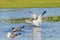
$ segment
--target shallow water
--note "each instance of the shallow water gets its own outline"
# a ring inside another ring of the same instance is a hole
[[[33,40],[33,28],[35,28],[31,25],[28,25],[24,23],[16,24],[8,24],[0,23],[0,40]],[[60,40],[60,22],[45,22],[43,23],[42,23],[40,27],[42,30],[41,29],[42,36],[42,40]],[[26,27],[22,30],[24,31],[19,32],[22,34],[20,36],[19,34],[16,38],[12,39],[7,38],[7,36],[6,36],[8,32],[11,32],[11,28],[13,27],[18,28],[16,27],[20,27],[24,25]],[[38,32],[40,32],[39,30]],[[37,38],[37,40],[38,40],[38,39]]]
[[[59,26],[60,22],[54,22],[56,23],[53,22],[51,23],[43,23],[42,28],[42,40],[60,40],[59,36],[60,38],[60,31],[59,33],[60,29],[60,24]]]
[[[17,22],[16,24],[9,23],[5,22],[2,20],[3,22],[0,21],[0,40],[33,40],[33,38],[34,36],[33,36],[33,28],[35,27],[31,25],[28,25],[24,23],[20,23],[19,25]],[[1,12],[0,12],[0,19],[20,19],[20,18],[31,18],[31,13],[28,10],[32,10],[35,14],[39,15],[45,11],[47,11],[47,13],[43,17],[48,17],[48,16],[60,16],[60,8],[27,8],[27,9],[20,9],[20,10],[18,8],[17,11],[13,11],[13,10],[16,10],[16,9],[0,9]],[[41,31],[38,31],[38,33],[41,33],[42,35],[41,35],[42,40],[60,40],[60,22],[44,22],[40,25]],[[7,33],[13,31],[11,30],[12,27],[17,28],[17,27],[20,27],[24,25],[26,27],[23,29],[23,31],[20,32],[21,33],[21,35],[16,36],[16,38],[12,39],[7,38]],[[38,37],[37,40],[39,40]],[[9,11],[12,10],[12,11]],[[20,10],[21,10],[21,11]],[[12,15],[11,14],[12,14]]]

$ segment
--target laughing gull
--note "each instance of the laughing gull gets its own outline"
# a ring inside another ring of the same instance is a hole
[[[11,32],[8,32],[7,37],[10,38],[14,38],[19,35],[21,35],[21,33],[15,34]]]
[[[32,12],[30,10],[30,13],[32,13],[32,19],[29,19],[25,20],[26,22],[34,25],[35,26],[40,26],[40,25],[42,21],[42,16],[47,12],[45,11],[40,15],[38,16]]]
[[[14,32],[18,32],[23,30],[24,26],[16,28],[12,28],[13,33]]]
[[[10,38],[14,38],[19,35],[21,35],[21,33],[16,34],[14,33],[19,32],[23,30],[24,26],[17,28],[12,28],[12,32],[8,32],[7,37]]]

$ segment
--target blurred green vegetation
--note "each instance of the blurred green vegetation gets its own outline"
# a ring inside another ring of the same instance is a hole
[[[20,19],[0,19],[0,22],[5,23],[25,23],[25,20],[29,18],[22,18]]]
[[[26,20],[30,18],[23,18],[19,19],[0,19],[0,22],[5,23],[25,23],[25,19]],[[44,21],[49,22],[56,22],[60,21],[60,16],[51,16],[49,17],[43,17],[42,19],[44,23]]]
[[[48,17],[43,17],[42,20],[44,21],[51,22],[49,21],[54,22],[60,21],[60,16],[52,16]]]
[[[45,7],[43,8],[48,7],[60,7],[60,0],[0,0],[0,8],[38,8],[42,7],[40,8]]]

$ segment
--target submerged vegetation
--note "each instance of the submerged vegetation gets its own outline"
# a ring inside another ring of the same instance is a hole
[[[20,19],[0,19],[0,22],[5,23],[25,23],[25,20],[30,18],[22,18]],[[52,16],[50,17],[43,17],[42,20],[48,22],[56,22],[60,21],[60,16]]]
[[[20,19],[0,19],[0,22],[5,23],[25,23],[25,20],[29,18],[22,18]]]
[[[49,21],[54,22],[60,21],[60,16],[51,16],[49,17],[45,17],[41,18],[45,21],[51,22]]]

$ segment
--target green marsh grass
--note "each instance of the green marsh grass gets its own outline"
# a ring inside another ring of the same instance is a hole
[[[30,18],[23,18],[19,19],[0,19],[0,22],[7,23],[25,23],[25,19],[26,20]],[[42,19],[44,23],[44,21],[49,22],[56,22],[60,21],[60,16],[51,16],[49,17],[43,17]]]
[[[40,8],[45,7],[60,7],[60,0],[0,0],[0,8],[39,8],[42,7]]]

